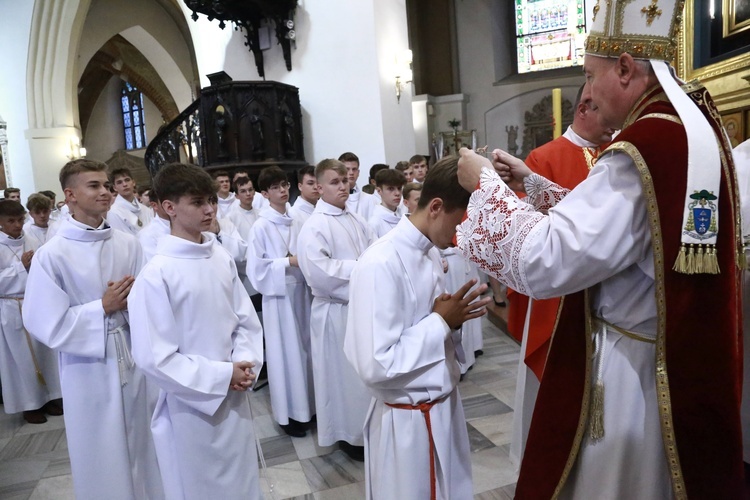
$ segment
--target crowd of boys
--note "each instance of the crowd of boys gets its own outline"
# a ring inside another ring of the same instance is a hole
[[[301,437],[315,424],[320,446],[337,445],[353,459],[366,462],[368,494],[380,498],[409,488],[418,497],[471,498],[468,438],[457,391],[458,376],[470,366],[476,344],[467,327],[484,314],[483,286],[469,276],[470,264],[441,254],[450,245],[468,201],[468,193],[457,189],[456,157],[438,162],[427,177],[426,160],[419,155],[393,169],[381,164],[371,170],[374,194],[363,193],[357,186],[359,160],[352,152],[297,172],[299,195],[291,206],[289,177],[278,167],[264,168],[254,183],[246,173],[215,172],[212,179],[202,168],[179,164],[167,165],[154,178],[152,187],[137,190],[131,172],[84,159],[68,162],[59,174],[66,205],[51,218],[54,193],[38,193],[27,198],[29,221],[18,191],[11,188],[0,204],[0,374],[7,413],[22,412],[30,424],[64,412],[75,492],[79,498],[204,498],[214,496],[259,497],[257,454],[247,389],[254,388],[265,367],[274,421],[290,436]],[[396,469],[415,458],[410,446],[393,447],[379,438],[384,431],[406,436],[419,446],[421,482]],[[365,339],[387,330],[390,334],[374,343]],[[395,304],[374,309],[373,297]],[[411,304],[406,314],[398,313],[407,295]],[[432,430],[429,413],[442,425]],[[393,475],[394,481],[381,485],[383,477]]]

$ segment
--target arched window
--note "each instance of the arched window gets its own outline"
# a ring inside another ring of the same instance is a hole
[[[143,95],[136,87],[123,80],[121,95],[121,105],[122,109],[125,141],[125,146],[127,150],[138,149],[146,147],[145,122],[143,108]]]

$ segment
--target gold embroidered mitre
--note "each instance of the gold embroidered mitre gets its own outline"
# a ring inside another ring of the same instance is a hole
[[[638,59],[650,59],[668,61],[674,60],[677,48],[677,36],[682,19],[684,0],[597,0],[593,10],[593,22],[585,43],[585,53],[605,57],[616,57],[626,52]]]

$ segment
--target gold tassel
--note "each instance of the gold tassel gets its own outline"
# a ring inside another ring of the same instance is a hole
[[[698,244],[697,248],[697,252],[695,256],[695,261],[694,274],[700,274],[704,273],[705,268],[704,257],[705,256],[704,251],[703,245]]]
[[[604,386],[601,380],[598,379],[594,387],[590,419],[590,436],[592,440],[596,442],[604,437]]]
[[[694,248],[692,244],[689,244],[687,251],[687,257],[686,274],[694,274],[695,270]]]
[[[707,246],[706,257],[705,255],[706,262],[705,273],[710,274],[720,274],[720,267],[719,269],[717,250],[713,245]]]
[[[685,245],[681,244],[679,253],[672,270],[683,274],[687,272],[687,254]]]

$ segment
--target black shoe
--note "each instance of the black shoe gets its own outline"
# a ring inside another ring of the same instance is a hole
[[[264,363],[257,377],[257,380],[260,381],[267,380],[267,375],[266,364]]]
[[[280,425],[281,429],[288,435],[292,437],[296,437],[298,438],[305,437],[306,433],[305,429],[301,425],[299,422],[292,420],[294,419],[289,419],[289,424],[285,425]]]
[[[480,356],[484,354],[483,350],[479,349],[474,351],[475,358]]]
[[[344,441],[340,441],[339,446],[340,450],[347,454],[351,459],[356,461],[363,462],[365,461],[364,456],[364,446],[355,446],[348,443]]]

